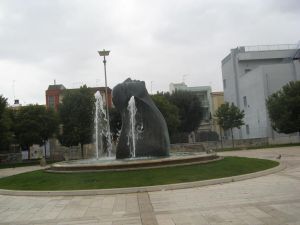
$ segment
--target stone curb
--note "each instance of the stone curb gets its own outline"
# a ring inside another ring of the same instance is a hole
[[[160,191],[181,189],[190,188],[219,184],[227,183],[249,179],[267,175],[281,171],[285,169],[287,165],[280,163],[277,167],[253,173],[241,175],[222,178],[208,180],[182,183],[163,185],[152,186],[136,187],[125,188],[105,189],[80,190],[62,191],[21,191],[0,189],[0,195],[25,196],[76,196],[99,195],[105,195],[122,194],[144,192],[149,192]]]

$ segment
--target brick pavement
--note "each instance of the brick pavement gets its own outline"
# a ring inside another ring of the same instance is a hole
[[[224,155],[234,155],[275,159],[278,154],[282,155],[282,161],[288,165],[287,169],[278,173],[262,177],[236,182],[195,188],[167,191],[149,192],[129,194],[86,196],[54,197],[29,197],[0,195],[0,225],[6,224],[11,225],[43,224],[60,225],[73,224],[132,225],[147,224],[162,225],[223,225],[227,224],[252,225],[270,224],[275,225],[300,225],[300,147],[287,147],[274,149],[228,152],[220,153]]]

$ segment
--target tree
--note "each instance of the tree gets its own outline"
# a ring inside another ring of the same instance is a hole
[[[300,132],[300,80],[295,82],[291,82],[283,86],[282,89],[274,93],[267,98],[266,104],[273,129],[280,133],[285,133],[287,134],[296,132]]]
[[[13,138],[12,126],[12,122],[9,115],[9,110],[7,107],[7,99],[0,95],[0,151],[4,151],[8,150]]]
[[[85,85],[76,90],[69,90],[65,93],[63,98],[62,103],[59,107],[59,113],[62,125],[63,125],[63,131],[59,138],[61,144],[68,147],[72,146],[76,146],[80,143],[82,157],[83,159],[83,145],[86,144],[92,143],[93,138],[94,124],[94,107],[95,99],[93,94],[91,90]]]
[[[45,159],[46,157],[46,143],[49,139],[49,138],[53,137],[54,134],[58,134],[59,122],[58,114],[52,109],[43,107],[42,111],[41,109],[41,114],[40,121],[42,125],[41,128],[40,133],[42,141],[42,144],[44,145],[45,155]]]
[[[2,118],[2,116],[7,106],[7,99],[5,98],[1,95],[0,96],[0,118]]]
[[[227,103],[221,105],[217,110],[215,114],[216,118],[217,116],[217,121],[220,126],[221,127],[225,130],[226,130],[230,129],[232,138],[232,144],[234,148],[233,129],[234,128],[238,128],[238,129],[243,125],[244,125],[243,119],[245,115],[243,109],[242,111],[232,103],[230,106],[228,102],[225,102]]]
[[[165,97],[173,104],[179,109],[179,119],[180,123],[178,128],[180,132],[187,132],[189,133],[196,130],[199,126],[202,118],[202,110],[201,103],[197,95],[192,92],[188,91],[175,91],[175,92],[170,95],[171,94],[165,94]]]
[[[20,145],[24,148],[28,150],[28,158],[30,158],[30,147],[34,144],[45,145],[45,158],[46,156],[46,145],[47,140],[53,136],[58,130],[58,118],[54,111],[50,109],[48,109],[44,106],[40,105],[29,105],[21,108],[16,112],[15,125],[15,131],[17,140]]]
[[[176,105],[172,104],[165,96],[160,94],[156,94],[156,95],[151,96],[153,101],[164,117],[166,121],[169,133],[170,137],[171,136],[177,132],[178,132],[178,128],[180,123],[179,118],[179,111]]]

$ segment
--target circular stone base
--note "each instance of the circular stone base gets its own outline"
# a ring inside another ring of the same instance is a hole
[[[62,162],[53,164],[50,168],[45,171],[49,172],[86,172],[109,171],[134,170],[161,167],[165,167],[181,165],[188,165],[192,164],[205,163],[221,159],[223,159],[215,154],[208,154],[204,153],[200,154],[182,153],[166,157],[153,157],[145,158],[147,157],[139,158],[134,158],[128,159],[118,160],[111,158],[103,158],[98,160],[94,159],[84,160],[78,160]]]

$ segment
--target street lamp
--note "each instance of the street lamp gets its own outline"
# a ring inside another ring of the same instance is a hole
[[[111,155],[111,141],[110,126],[109,121],[110,121],[109,117],[108,98],[107,82],[106,67],[106,59],[105,57],[109,55],[109,53],[111,52],[104,49],[102,51],[98,51],[99,55],[104,57],[103,64],[104,62],[104,66],[105,82],[105,87],[106,103],[106,107],[107,121],[108,137],[109,145],[108,143],[108,148],[109,158]]]

